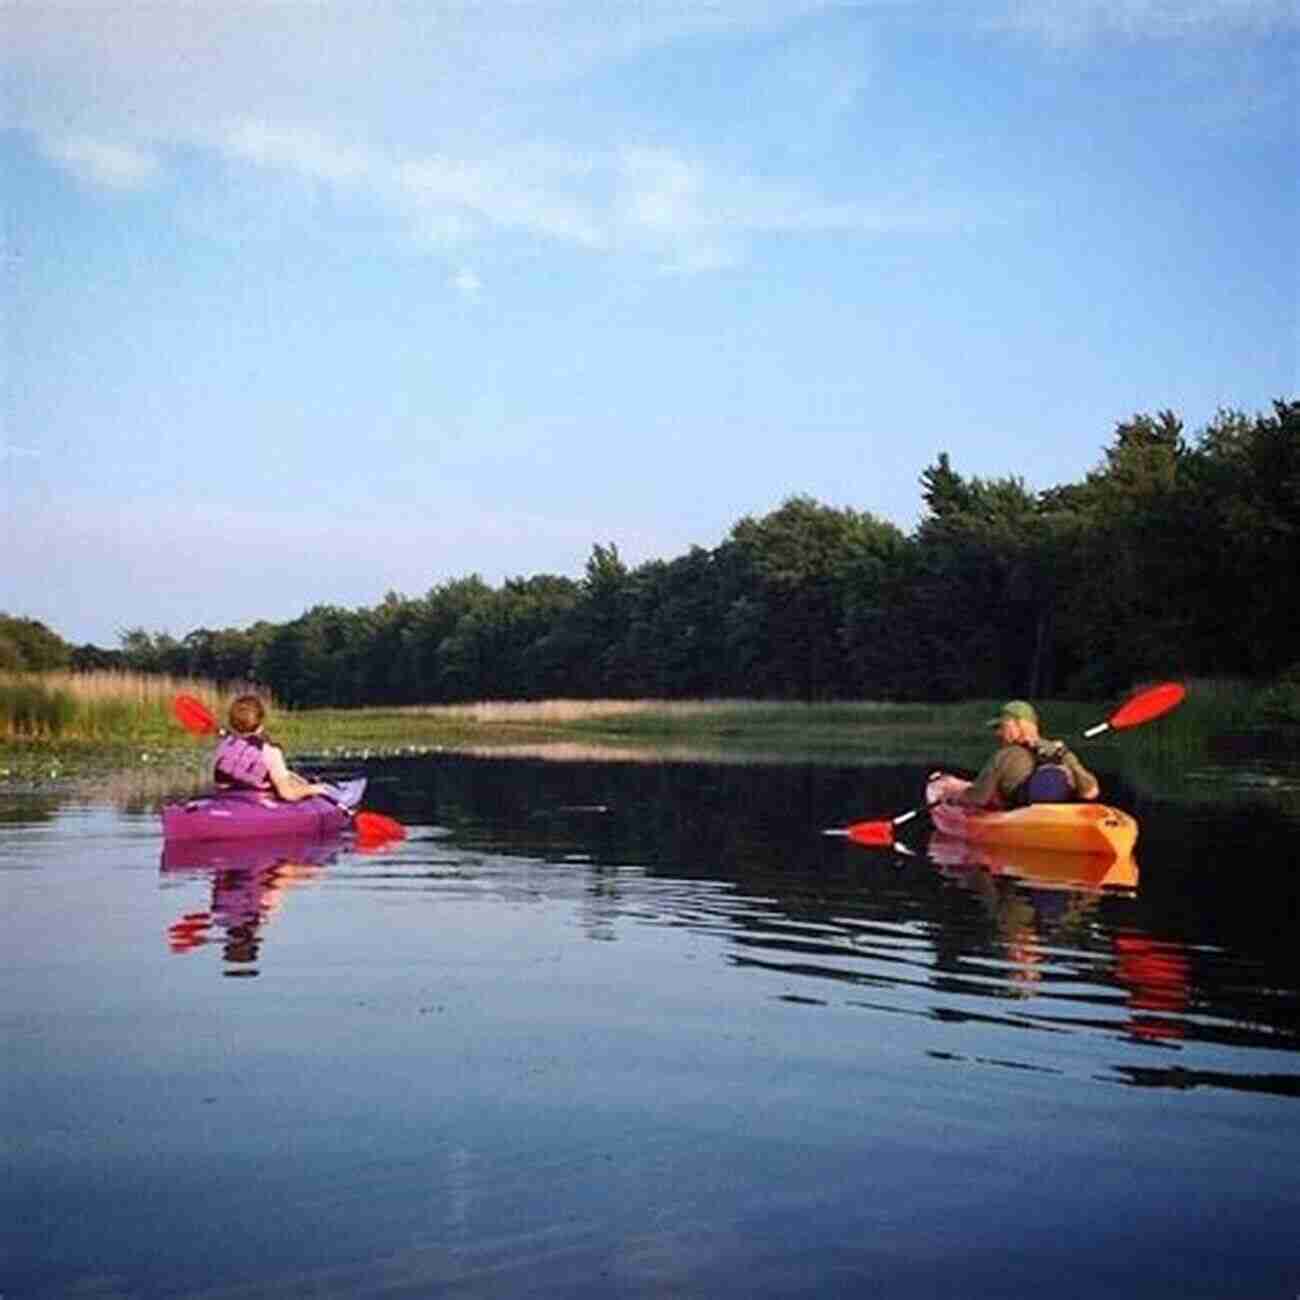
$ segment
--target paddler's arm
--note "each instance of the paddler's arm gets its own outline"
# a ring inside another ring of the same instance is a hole
[[[1094,774],[1084,767],[1072,751],[1066,749],[1061,759],[1071,776],[1077,797],[1082,800],[1091,801],[1098,798],[1100,791],[1099,783]]]
[[[981,807],[998,806],[1001,801],[997,793],[1000,776],[1000,766],[997,754],[988,761],[973,782],[939,771],[930,773],[929,779],[931,802]]]
[[[268,744],[264,746],[262,752],[272,784],[278,797],[287,802],[297,802],[315,795],[328,793],[329,786],[308,782],[287,767],[281,750],[276,746]]]
[[[998,788],[1000,771],[997,753],[986,762],[972,782],[955,795],[949,797],[944,801],[964,805],[984,808],[999,805]]]
[[[1013,793],[1033,770],[1033,760],[1020,745],[1004,745],[989,759],[974,780],[952,802],[980,808],[1003,808]]]

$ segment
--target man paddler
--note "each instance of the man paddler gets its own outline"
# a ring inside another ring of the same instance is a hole
[[[983,808],[1012,808],[1032,803],[1055,803],[1097,799],[1100,789],[1098,781],[1063,742],[1041,737],[1037,712],[1026,700],[1011,700],[1002,706],[1000,713],[986,724],[997,729],[1001,744],[972,782],[935,772],[930,779],[939,786],[931,790],[931,798]]]

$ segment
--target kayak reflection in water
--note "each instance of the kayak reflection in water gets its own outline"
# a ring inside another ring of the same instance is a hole
[[[1012,700],[1003,705],[999,715],[987,724],[997,729],[1001,744],[972,782],[939,771],[930,775],[939,801],[981,808],[1013,808],[1035,803],[1058,803],[1097,799],[1100,792],[1099,782],[1063,742],[1041,737],[1037,712],[1026,700]]]
[[[244,844],[220,846],[209,844],[167,846],[162,864],[164,875],[205,876],[211,878],[211,902],[207,910],[187,912],[167,929],[168,946],[173,953],[186,954],[214,942],[221,942],[228,975],[256,976],[264,926],[279,911],[288,890],[318,878],[337,846],[317,842],[291,845]]]
[[[944,880],[974,894],[982,903],[1007,960],[1010,992],[1025,995],[1033,992],[1040,981],[1049,946],[1070,943],[1084,948],[1102,896],[1118,894],[1133,895],[1138,887],[1138,868],[1132,857],[979,843],[935,833],[929,841],[925,852]]]

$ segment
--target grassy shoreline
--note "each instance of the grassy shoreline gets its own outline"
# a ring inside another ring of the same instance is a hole
[[[990,705],[941,706],[860,704],[805,705],[726,701],[546,701],[533,704],[500,702],[435,707],[276,711],[268,718],[268,729],[292,761],[305,764],[442,751],[555,754],[585,757],[676,754],[703,757],[756,755],[854,759],[936,752],[958,744],[975,729],[977,746],[985,743],[975,720],[987,716]],[[93,775],[148,764],[185,770],[210,760],[212,740],[192,737],[168,719],[142,718],[123,736],[31,736],[0,738],[0,781]]]
[[[983,723],[997,711],[997,700],[924,705],[849,701],[810,704],[736,700],[548,700],[419,707],[288,711],[272,708],[268,728],[293,761],[307,767],[437,752],[626,761],[814,761],[864,765],[893,761],[975,768],[989,752],[990,736]],[[66,728],[67,734],[0,735],[0,789],[101,781],[126,772],[171,774],[179,786],[204,778],[212,741],[189,736],[170,715],[170,700],[179,689],[197,694],[220,716],[231,693],[210,683],[127,677],[116,697],[102,680],[87,688],[93,725]],[[1192,682],[1186,702],[1174,713],[1150,725],[1076,744],[1085,762],[1149,791],[1174,793],[1192,770],[1216,763],[1215,739],[1229,734],[1236,739],[1233,761],[1257,757],[1300,760],[1300,726],[1262,728],[1253,706],[1257,693],[1235,683]],[[1086,728],[1103,719],[1111,706],[1070,700],[1041,703],[1048,733],[1074,742]]]

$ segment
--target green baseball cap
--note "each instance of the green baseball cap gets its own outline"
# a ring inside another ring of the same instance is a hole
[[[997,727],[1007,720],[1012,720],[1028,722],[1037,725],[1038,719],[1037,713],[1031,704],[1023,700],[1012,700],[1003,705],[998,716],[989,720],[986,725],[990,727]]]

